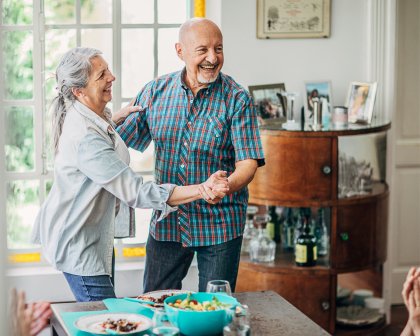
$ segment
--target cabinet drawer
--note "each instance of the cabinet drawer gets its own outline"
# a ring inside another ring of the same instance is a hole
[[[333,258],[332,262],[333,266],[339,271],[343,271],[357,269],[361,269],[376,265],[385,261],[386,257],[386,239],[387,225],[388,191],[384,195],[367,199],[362,202],[346,205],[339,206],[337,210],[337,230],[335,242],[335,252],[332,253]]]
[[[281,273],[263,272],[241,264],[239,268],[238,278],[236,288],[236,292],[249,291],[253,291],[272,290],[278,293],[285,299],[291,303],[324,329],[333,332],[335,320],[334,312],[335,308],[333,304],[335,297],[333,293],[336,289],[336,278],[328,274],[322,274],[291,272]]]
[[[301,138],[295,138],[276,136],[269,136],[262,134],[261,138],[267,165],[258,169],[253,181],[249,186],[252,201],[258,204],[258,200],[279,202],[284,201],[302,201],[315,200],[320,201],[329,200],[335,197],[333,193],[333,176],[335,176],[336,164],[332,159],[332,140],[329,138],[313,138],[309,139]]]

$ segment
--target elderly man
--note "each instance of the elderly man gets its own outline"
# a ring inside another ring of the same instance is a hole
[[[252,180],[258,166],[264,165],[264,161],[257,122],[256,112],[249,93],[230,77],[220,72],[224,62],[222,33],[216,24],[207,19],[190,19],[182,25],[179,32],[179,41],[175,46],[178,57],[186,64],[183,70],[163,76],[147,84],[139,93],[135,104],[145,108],[144,112],[135,113],[128,117],[119,129],[119,133],[128,146],[143,152],[154,139],[156,152],[155,175],[156,183],[174,183],[185,185],[202,182],[213,171],[220,169],[228,172],[229,193],[225,198],[211,201],[196,201],[187,205],[181,205],[177,211],[158,223],[156,213],[152,218],[146,250],[146,267],[144,277],[144,291],[163,289],[179,289],[196,252],[199,272],[199,291],[205,291],[207,282],[216,279],[228,280],[234,291],[236,283],[248,196],[247,185]]]

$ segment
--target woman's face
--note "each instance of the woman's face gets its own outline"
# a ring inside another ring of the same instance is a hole
[[[115,79],[115,78],[109,69],[107,63],[102,56],[97,56],[91,60],[92,67],[90,76],[86,87],[81,89],[81,94],[77,97],[79,101],[87,106],[92,110],[97,113],[102,114],[107,103],[112,100],[112,83]]]

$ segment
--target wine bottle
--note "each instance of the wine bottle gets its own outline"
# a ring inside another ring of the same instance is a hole
[[[325,256],[328,254],[329,246],[329,239],[328,230],[326,225],[324,213],[324,209],[320,208],[318,211],[318,220],[316,224],[315,225],[315,235],[317,242],[317,246],[318,256]]]
[[[298,237],[296,241],[295,252],[295,261],[297,266],[301,266],[305,267],[312,266],[316,265],[317,255],[317,249],[316,238],[310,232],[310,227],[308,223],[307,218],[303,218],[304,223],[302,233]]]

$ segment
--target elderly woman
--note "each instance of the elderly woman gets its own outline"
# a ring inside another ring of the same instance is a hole
[[[226,172],[219,171],[211,175],[209,179],[200,185],[178,186],[168,184],[160,185],[150,182],[144,183],[142,177],[134,173],[129,167],[129,154],[126,146],[114,129],[115,124],[110,119],[111,115],[105,105],[112,100],[112,84],[115,79],[99,50],[88,48],[75,48],[66,53],[57,67],[56,74],[58,95],[53,106],[54,111],[55,179],[53,186],[35,221],[33,241],[42,245],[43,254],[51,264],[63,273],[73,293],[78,301],[96,301],[115,296],[113,284],[113,237],[133,236],[133,224],[130,208],[152,208],[160,211],[160,220],[178,208],[174,206],[203,198],[208,202],[213,203],[228,192]]]

